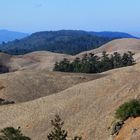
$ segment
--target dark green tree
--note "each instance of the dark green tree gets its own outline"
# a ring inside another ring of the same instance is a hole
[[[48,136],[48,140],[66,140],[67,136],[67,131],[66,131],[63,129],[64,121],[62,121],[60,117],[57,115],[56,115],[54,120],[51,120],[51,123],[54,128],[53,132],[52,130],[50,134],[48,134],[47,138]]]
[[[90,67],[89,58],[88,54],[84,54],[82,59],[81,62],[81,72],[84,73],[89,73],[90,71]]]
[[[122,57],[122,60],[123,66],[130,66],[134,63],[135,63],[133,56],[135,54],[129,51],[128,53],[124,53]]]
[[[100,63],[100,68],[99,72],[103,72],[109,70],[113,68],[113,66],[109,56],[109,54],[108,54],[104,51],[103,51]]]
[[[94,54],[92,52],[91,54],[90,52],[89,57],[90,71],[88,72],[93,73],[97,73],[98,71],[98,66],[99,60],[100,58]]]
[[[16,129],[12,127],[7,127],[5,128],[0,131],[1,135],[0,136],[0,140],[32,140],[28,137],[23,135],[20,129],[20,127],[17,129]]]
[[[58,61],[55,65],[55,68],[54,69],[58,70],[56,71],[66,72],[70,72],[71,70],[71,65],[68,59],[64,58],[63,60],[58,63]]]
[[[114,68],[119,68],[123,66],[122,62],[122,58],[120,54],[118,52],[114,52],[113,56],[114,56],[113,60],[114,60],[113,64],[114,62]]]
[[[53,70],[56,71],[60,71],[60,67],[58,62],[56,62]]]
[[[80,58],[77,57],[72,63],[72,67],[71,65],[73,72],[81,72],[81,66],[82,66]]]
[[[48,139],[49,140],[67,140],[68,132],[67,131],[63,129],[64,124],[64,120],[63,122],[60,117],[58,116],[60,115],[56,115],[54,120],[51,120],[51,123],[53,127],[53,130],[49,133],[47,137]],[[82,140],[82,137],[75,136],[74,139],[71,140]]]

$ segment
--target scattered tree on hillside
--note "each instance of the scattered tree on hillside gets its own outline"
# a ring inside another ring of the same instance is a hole
[[[67,131],[63,129],[64,121],[62,121],[60,117],[58,116],[60,115],[56,115],[54,120],[51,120],[51,123],[53,127],[53,130],[49,133],[47,137],[48,139],[49,140],[67,140],[68,132]],[[77,136],[76,137],[75,136],[73,140],[82,140],[82,138]]]
[[[20,131],[20,127],[17,129],[16,129],[12,127],[8,127],[3,129],[2,129],[0,133],[1,133],[0,136],[0,140],[32,140],[30,138],[22,134],[21,129]]]

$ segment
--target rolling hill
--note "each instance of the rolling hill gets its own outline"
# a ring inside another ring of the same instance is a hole
[[[44,51],[37,51],[39,52],[35,52],[24,55],[14,56],[3,53],[0,53],[0,64],[1,64],[8,67],[10,70],[10,71],[27,70],[51,70],[52,72],[55,63],[56,61],[60,61],[64,59],[65,58],[71,59],[73,57],[69,55],[55,53]]]
[[[20,40],[16,40],[12,42],[0,45],[0,50],[7,53],[12,54],[24,54],[35,51],[49,51],[59,53],[73,54],[73,55],[83,51],[93,49],[98,47],[106,43],[111,40],[111,39],[103,37],[99,37],[94,35],[90,35],[89,33],[82,31],[72,31],[60,30],[62,31],[57,31],[39,32],[35,33],[31,35],[30,36]]]
[[[135,58],[138,62],[140,59],[140,54],[139,56],[140,50],[140,40],[138,39],[116,39],[96,49],[89,51],[83,52],[79,54],[74,56],[70,55],[55,53],[50,52],[46,51],[39,51],[30,53],[23,55],[14,56],[3,53],[0,53],[0,64],[2,64],[9,67],[10,69],[10,71],[25,70],[33,70],[31,69],[38,70],[48,70],[52,71],[55,63],[60,61],[64,59],[65,58],[69,59],[70,61],[75,59],[77,57],[81,57],[86,53],[96,53],[94,54],[99,55],[104,51],[105,51],[109,53],[112,53],[116,51],[120,53],[131,51],[135,53]]]
[[[78,56],[80,56],[86,53],[91,53],[100,54],[104,51],[108,52],[109,53],[118,52],[122,53],[124,52],[131,51],[137,54],[138,53],[140,52],[140,39],[129,38],[125,38],[123,39],[118,39],[111,41],[110,42],[105,44],[100,47],[99,48],[88,51],[83,52],[77,55]]]
[[[61,91],[79,83],[80,83],[96,79],[101,77],[105,75],[98,75],[80,74],[60,73],[54,72],[50,72],[46,70],[27,70],[25,71],[20,71],[4,74],[0,75],[0,98],[16,102],[17,103],[30,101],[38,98],[54,94],[55,93],[57,93]]]
[[[121,32],[113,32],[105,31],[103,32],[90,32],[91,34],[103,37],[114,38],[139,38],[137,37],[136,37],[130,34]]]
[[[0,30],[0,43],[5,42],[13,41],[17,39],[21,39],[28,36],[30,34],[18,32],[5,30]]]
[[[90,140],[94,139],[99,140],[105,140],[109,139],[109,135],[108,128],[111,124],[116,108],[124,102],[131,98],[135,98],[139,96],[140,84],[139,86],[140,81],[139,77],[140,71],[140,64],[130,67],[118,69],[104,73],[106,76],[101,78],[80,84],[74,86],[56,94],[51,95],[46,97],[24,103],[17,104],[13,105],[3,106],[0,107],[0,118],[1,128],[8,126],[12,126],[16,127],[21,126],[24,132],[34,140],[38,140],[40,139],[45,140],[47,135],[51,128],[50,121],[54,116],[57,112],[65,121],[65,128],[70,132],[70,136],[75,135],[82,135],[83,139]]]
[[[0,106],[0,129],[8,126],[12,126],[16,127],[21,126],[23,132],[33,139],[36,140],[45,140],[51,128],[50,121],[54,116],[55,114],[59,114],[65,122],[65,127],[70,133],[70,137],[74,135],[81,135],[84,140],[126,140],[123,138],[130,140],[131,135],[130,133],[133,127],[136,128],[140,123],[139,118],[126,121],[118,136],[114,138],[111,137],[108,129],[114,119],[115,110],[117,109],[119,105],[130,99],[140,99],[140,81],[139,77],[140,73],[140,41],[137,39],[117,39],[106,44],[96,50],[91,50],[99,55],[103,50],[105,50],[110,53],[117,51],[121,52],[130,50],[136,53],[134,58],[137,58],[137,64],[132,66],[112,70],[99,74],[87,74],[52,72],[51,71],[55,62],[61,60],[66,57],[71,60],[78,56],[76,55],[74,56],[49,52],[45,51],[40,51],[18,56],[14,56],[2,53],[0,53],[0,59],[2,64],[4,64],[10,68],[12,72],[0,75],[0,98],[3,98],[9,101],[15,101],[15,105],[10,105]],[[135,136],[139,138],[139,130]]]

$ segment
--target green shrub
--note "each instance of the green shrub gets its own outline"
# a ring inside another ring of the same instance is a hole
[[[16,129],[12,127],[7,127],[5,128],[0,131],[0,140],[32,140],[30,138],[22,134],[22,133],[20,129],[20,127],[17,129]]]
[[[116,111],[115,117],[118,119],[120,119],[124,121],[125,120],[129,118],[130,117],[136,117],[140,116],[140,101],[135,99],[134,99],[132,100],[131,100],[121,105]]]
[[[0,106],[3,105],[14,104],[16,102],[12,101],[8,101],[4,99],[0,98]]]

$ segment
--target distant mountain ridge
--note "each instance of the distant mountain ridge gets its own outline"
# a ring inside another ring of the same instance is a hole
[[[4,42],[13,41],[16,39],[21,39],[28,36],[30,34],[24,33],[13,31],[4,30],[0,30],[0,43]]]
[[[121,32],[114,32],[108,31],[105,31],[101,32],[90,32],[91,34],[103,37],[116,38],[139,38],[137,37],[127,33]]]
[[[7,53],[17,55],[24,54],[35,51],[49,51],[58,53],[62,53],[74,55],[84,51],[86,51],[98,48],[99,47],[106,43],[107,43],[115,39],[122,38],[137,38],[133,36],[126,33],[114,32],[89,32],[78,30],[61,30],[59,31],[46,31],[33,33],[32,35],[28,36],[27,37],[20,40],[16,40],[11,42],[1,44],[0,46],[0,50]]]

